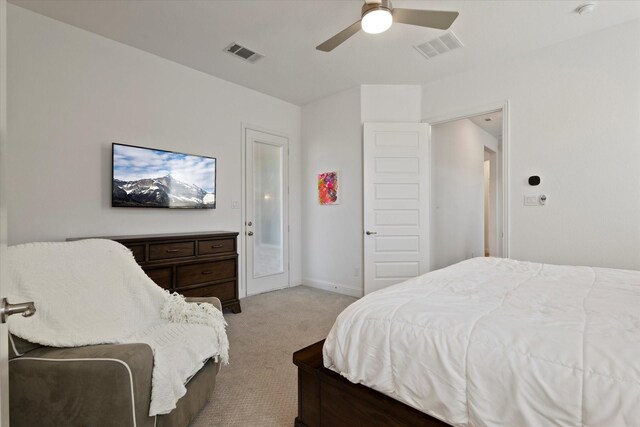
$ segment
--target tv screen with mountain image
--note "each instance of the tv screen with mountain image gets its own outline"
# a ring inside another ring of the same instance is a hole
[[[114,143],[112,147],[113,170],[112,177],[112,207],[138,207],[200,209],[213,209],[216,205],[216,158]]]

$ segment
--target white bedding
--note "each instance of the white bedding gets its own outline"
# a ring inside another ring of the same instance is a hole
[[[475,258],[410,280],[370,294],[348,307],[338,318],[325,342],[323,364],[353,382],[366,385],[450,424],[458,426],[640,426],[640,272],[597,268],[548,265],[493,258]]]

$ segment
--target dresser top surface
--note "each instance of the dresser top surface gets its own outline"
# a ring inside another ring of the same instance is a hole
[[[232,231],[211,231],[207,232],[172,233],[158,234],[136,235],[108,236],[85,237],[69,238],[66,240],[71,241],[87,239],[107,239],[121,242],[146,241],[176,240],[187,239],[219,238],[222,237],[236,237],[240,233]]]

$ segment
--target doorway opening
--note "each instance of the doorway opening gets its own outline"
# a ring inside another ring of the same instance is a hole
[[[497,255],[497,231],[496,227],[497,219],[497,206],[496,202],[497,186],[496,188],[497,180],[496,161],[497,153],[485,147],[484,152],[484,227],[484,256],[488,257]]]
[[[505,140],[505,121],[504,106],[497,108],[431,122],[431,222],[430,227],[431,265],[432,269],[442,268],[473,257],[490,256],[507,257],[506,238],[506,203]]]

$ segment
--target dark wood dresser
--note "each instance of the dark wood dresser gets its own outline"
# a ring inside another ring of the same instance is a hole
[[[228,308],[234,313],[241,313],[238,291],[238,268],[237,237],[239,233],[220,231],[196,233],[117,236],[101,237],[119,242],[131,250],[136,260],[150,278],[161,287],[181,294],[187,297],[216,297],[220,299],[223,308]]]

